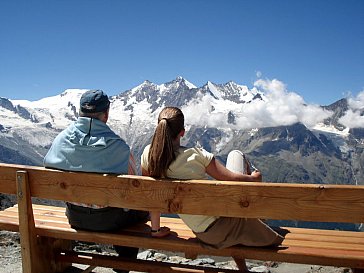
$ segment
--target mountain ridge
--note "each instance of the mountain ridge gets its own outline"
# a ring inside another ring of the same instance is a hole
[[[224,162],[229,151],[233,149],[240,149],[247,153],[262,171],[267,181],[310,183],[363,184],[364,152],[364,129],[346,127],[342,119],[350,111],[354,112],[348,99],[342,99],[327,106],[307,105],[300,96],[287,90],[284,85],[278,81],[257,81],[251,89],[246,86],[237,84],[231,81],[223,84],[216,84],[209,81],[201,87],[197,87],[180,76],[173,80],[159,85],[148,81],[114,96],[110,96],[111,104],[109,126],[130,144],[138,160],[143,148],[150,142],[156,123],[158,113],[165,106],[176,106],[181,108],[185,114],[187,132],[182,144],[189,146],[199,145],[212,152]],[[78,117],[79,99],[85,89],[68,89],[58,95],[33,102],[0,98],[0,161],[6,162],[10,159],[9,152],[14,151],[14,157],[19,159],[19,163],[40,165],[45,153],[56,135]],[[6,152],[7,156],[1,156],[1,150]],[[19,150],[19,146],[28,148]]]

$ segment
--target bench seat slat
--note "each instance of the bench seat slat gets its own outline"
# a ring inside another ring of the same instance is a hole
[[[316,230],[312,229],[310,230],[295,228],[287,228],[292,232],[287,234],[286,241],[290,240],[293,241],[311,241],[315,242],[319,239],[323,242],[329,242],[346,243],[364,245],[364,233],[356,232],[344,232],[332,230]],[[50,225],[50,224],[65,228],[70,228],[68,221],[64,213],[64,209],[55,211],[60,215],[54,215],[55,210],[49,206],[47,210],[45,206],[42,206],[41,214],[40,212],[39,214],[38,205],[34,205],[35,217],[37,224],[45,226]],[[161,223],[169,227],[182,238],[189,238],[194,236],[190,229],[178,218],[173,218],[161,217]],[[139,232],[148,233],[150,222],[149,225],[140,225],[124,229],[124,231]],[[1,216],[5,216],[16,219],[18,217],[16,208],[10,208],[0,213]],[[342,236],[343,234],[338,238],[338,232],[343,233],[347,236]]]
[[[346,234],[351,234],[347,237],[341,235],[338,239],[336,235],[337,231],[326,230],[325,233],[321,230],[320,234],[316,234],[314,229],[311,233],[306,233],[300,234],[298,231],[302,229],[287,228],[293,232],[287,234],[285,244],[288,245],[302,244],[308,246],[313,244],[318,241],[330,243],[328,246],[338,248],[347,248],[354,244],[358,244],[360,250],[364,245],[364,234],[357,232],[346,232]],[[66,217],[63,213],[63,217],[57,217],[52,214],[49,214],[50,210],[45,210],[46,215],[34,213],[37,225],[47,226],[52,225],[65,228],[70,228]],[[190,229],[184,225],[180,219],[163,217],[161,220],[162,224],[170,227],[173,232],[177,233],[179,237],[184,239],[193,238],[194,236]],[[147,225],[140,225],[124,229],[124,231],[141,232],[148,235],[150,223]],[[17,219],[17,213],[13,210],[9,211],[5,210],[0,215],[12,218]],[[325,247],[321,243],[320,247]],[[351,244],[348,246],[345,244]]]
[[[18,219],[12,218],[8,218],[0,216],[0,230],[5,230],[9,231],[18,232],[19,230],[19,223]]]
[[[299,228],[290,227],[288,228],[293,234],[298,234],[327,235],[337,237],[341,236],[346,237],[364,238],[364,232],[341,231],[337,230],[327,230],[317,229]],[[65,222],[69,222],[68,221],[65,215],[65,208],[52,206],[38,205],[33,205],[33,210],[36,215],[42,215],[52,217],[58,217],[63,218]],[[175,229],[179,229],[176,227],[181,227],[182,231],[186,229],[186,226],[181,219],[177,218],[169,217],[161,217],[161,225],[171,226]],[[0,213],[0,214],[6,211],[12,211],[17,213],[17,207],[13,206]]]
[[[362,239],[358,242],[362,242],[361,240],[364,239],[364,232],[341,231],[337,230],[323,230],[319,229],[297,228],[291,227],[287,229],[289,229],[292,233],[296,235],[300,234],[307,235],[309,234],[317,236],[333,236],[336,240],[340,237],[353,237]],[[33,205],[34,213],[42,215],[58,217],[63,218],[65,222],[69,222],[68,221],[65,215],[65,208],[63,208],[48,206]],[[167,217],[161,217],[161,224],[167,226],[176,230],[186,230],[186,226],[181,219],[177,218]],[[11,209],[17,212],[16,207]],[[192,237],[193,232],[190,232],[190,233]],[[135,230],[135,227],[132,228]]]
[[[323,264],[326,265],[335,264],[338,266],[345,266],[353,265],[353,259],[358,267],[359,261],[364,262],[364,248],[359,244],[360,251],[352,251],[352,245],[323,243],[311,242],[302,244],[302,241],[287,240],[288,249],[284,245],[279,248],[279,255],[274,259],[278,261],[284,261],[288,259],[294,262]],[[214,255],[214,251],[210,251],[203,248],[194,240],[186,240],[183,238],[176,238],[160,239],[150,238],[148,232],[142,240],[139,240],[139,244],[147,248],[157,248],[174,251],[180,251],[182,252],[188,249],[193,252],[209,255]],[[249,248],[248,246],[244,255],[247,258],[264,260],[267,257],[272,257],[272,249]],[[132,238],[128,239],[128,235],[123,235],[122,240],[118,234],[110,241],[107,240],[105,243],[118,243],[120,240],[123,245],[138,246]],[[220,255],[227,256],[233,255],[237,248],[240,255],[245,252],[241,250],[241,247],[233,247],[229,249],[219,250]],[[329,253],[328,257],[320,261],[320,260],[324,253]],[[282,256],[282,250],[285,255]]]
[[[36,220],[40,221],[53,222],[64,223],[68,224],[68,221],[66,217],[62,217],[54,215],[49,215],[33,213]],[[8,211],[4,210],[6,211],[0,212],[0,216],[3,217],[1,216],[12,218],[18,218],[18,213],[14,211]]]
[[[76,231],[70,232],[70,228],[37,228],[36,228],[38,235],[74,240],[75,236],[79,240],[111,244],[119,242],[126,245],[137,247],[139,242],[147,248],[158,248],[159,245],[163,250],[178,251],[183,252],[186,248],[193,252],[209,255],[218,255],[227,256],[244,255],[246,258],[255,259],[265,259],[268,257],[273,260],[279,261],[313,263],[325,265],[350,266],[364,267],[364,251],[360,251],[336,250],[317,247],[316,248],[300,246],[291,246],[287,248],[283,246],[275,249],[246,247],[246,253],[244,254],[244,247],[235,247],[219,250],[211,250],[203,248],[197,244],[195,240],[181,240],[176,244],[177,238],[160,239],[152,238],[146,235],[144,239],[142,238],[136,243],[133,235],[126,235],[121,236],[117,234],[103,233],[96,233],[81,231]]]
[[[61,207],[58,208],[54,206],[48,206],[48,209],[45,208],[45,206],[39,207],[39,205],[37,205],[33,204],[33,213],[35,214],[52,215],[56,216],[65,217],[65,208]],[[12,206],[14,207],[7,208],[6,211],[16,212],[17,214],[18,210],[17,206]]]
[[[92,237],[88,232],[78,231],[77,236],[78,240],[83,241],[89,241],[110,244],[120,244],[134,247],[138,247],[168,250],[166,251],[184,252],[187,248],[190,253],[197,253],[203,255],[233,256],[244,257],[249,259],[266,260],[269,256],[269,260],[289,262],[341,266],[351,266],[364,268],[364,251],[356,251],[350,250],[317,248],[298,246],[271,248],[263,248],[245,247],[241,246],[228,248],[219,250],[214,250],[202,248],[195,240],[179,240],[174,237],[156,239],[149,236],[140,236],[137,241],[133,235],[124,234],[121,236],[114,234],[92,233]],[[41,229],[37,232],[42,236],[56,237],[73,240],[73,237],[69,231],[46,229]]]
[[[364,245],[356,243],[355,240],[347,243],[343,242],[336,242],[312,240],[305,240],[301,239],[299,240],[292,238],[287,238],[284,242],[282,246],[285,247],[298,246],[308,248],[313,248],[320,249],[323,251],[327,249],[340,250],[345,250],[349,251],[351,250],[360,251],[364,253]],[[161,239],[150,238],[149,233],[131,232],[125,231],[121,231],[112,236],[114,237],[110,243],[117,244],[123,244],[123,236],[134,236],[136,235],[144,240],[152,239],[153,243],[159,244],[155,241]],[[168,237],[168,240],[172,240],[179,244],[189,240],[194,237],[183,236],[172,236]],[[44,229],[52,228],[55,225],[47,225],[47,223],[36,223],[36,227],[41,227]],[[50,237],[63,238],[61,233],[59,235],[55,229],[54,232]],[[66,225],[59,225],[59,229],[71,231],[71,229]],[[70,239],[77,240],[81,232],[75,232],[73,237]],[[86,232],[85,236],[91,236],[92,239],[92,233]],[[90,241],[93,240],[87,237],[85,241]],[[102,243],[102,241],[99,242]]]

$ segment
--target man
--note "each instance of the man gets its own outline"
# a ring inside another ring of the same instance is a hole
[[[56,137],[50,149],[44,159],[44,167],[53,168],[62,170],[111,174],[135,174],[135,164],[129,146],[117,135],[108,127],[107,123],[109,115],[110,102],[107,95],[102,90],[91,90],[84,93],[80,100],[80,105],[79,118]],[[72,227],[79,229],[98,231],[110,231],[119,229],[140,222],[146,222],[148,217],[148,212],[109,207],[102,207],[91,204],[86,204],[66,203],[66,214]],[[116,253],[123,257],[136,257],[138,252],[138,248],[115,246]],[[116,271],[119,272],[128,272],[126,271]]]

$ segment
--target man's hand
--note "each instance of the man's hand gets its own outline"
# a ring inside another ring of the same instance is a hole
[[[160,238],[163,237],[168,236],[170,234],[170,230],[169,228],[164,226],[165,227],[162,227],[157,230],[152,230],[151,232],[151,236],[154,237]]]

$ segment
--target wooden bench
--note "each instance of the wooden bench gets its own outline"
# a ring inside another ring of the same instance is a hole
[[[40,273],[62,272],[72,263],[78,263],[146,272],[238,272],[234,270],[205,268],[150,261],[125,259],[119,261],[112,256],[91,254],[73,251],[70,242],[75,240],[80,241],[120,245],[151,249],[182,252],[189,257],[201,255],[243,257],[249,259],[349,267],[364,273],[364,232],[290,228],[283,245],[275,248],[261,248],[238,246],[217,250],[203,248],[194,237],[193,233],[177,218],[162,218],[162,224],[170,227],[173,233],[165,238],[151,238],[149,224],[140,225],[114,233],[78,231],[69,226],[62,207],[32,205],[31,197],[122,207],[144,210],[159,210],[166,213],[182,213],[272,219],[358,223],[364,222],[364,186],[264,183],[249,183],[204,180],[200,181],[156,180],[148,177],[124,175],[120,176],[105,176],[98,174],[65,172],[37,167],[6,164],[0,164],[0,193],[17,194],[18,205],[0,212],[0,229],[20,232],[23,272]]]

